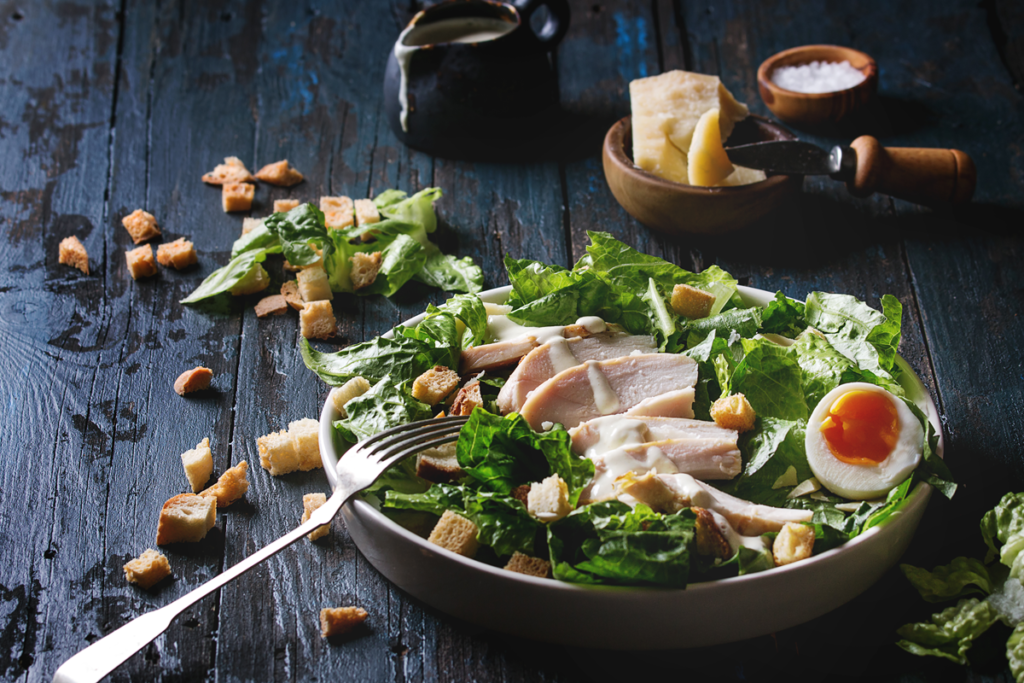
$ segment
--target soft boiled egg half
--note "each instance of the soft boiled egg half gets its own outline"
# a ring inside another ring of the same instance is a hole
[[[830,392],[819,402],[808,421],[805,443],[809,465],[818,481],[831,492],[849,499],[865,500],[883,496],[900,483],[915,469],[921,460],[924,435],[923,427],[910,409],[898,398],[880,387],[866,383],[848,383],[840,386]]]

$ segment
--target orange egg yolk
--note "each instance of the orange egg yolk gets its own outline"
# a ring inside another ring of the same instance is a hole
[[[833,403],[820,429],[833,455],[842,462],[858,465],[876,465],[886,459],[897,442],[899,435],[899,422],[896,408],[886,394],[871,391],[855,390],[844,394]]]

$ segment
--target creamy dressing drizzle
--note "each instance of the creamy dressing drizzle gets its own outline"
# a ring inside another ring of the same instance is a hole
[[[576,358],[568,344],[567,340],[562,337],[557,337],[548,340],[549,352],[549,359],[556,374],[580,364],[577,358]]]
[[[488,314],[488,331],[494,341],[508,341],[528,336],[534,337],[539,344],[545,344],[557,339],[563,339],[564,326],[534,327],[519,325],[507,317],[510,307],[501,307],[491,304],[485,304],[485,309]],[[597,334],[607,330],[607,325],[601,318],[594,316],[586,316],[578,319],[575,324],[583,327],[593,334]]]
[[[620,401],[596,361],[589,361],[584,364],[587,369],[588,378],[593,392],[596,406],[601,415],[610,415],[620,411]]]
[[[745,547],[757,551],[763,551],[766,547],[765,543],[761,536],[745,536],[737,532],[727,520],[724,516],[712,510],[709,510],[726,539],[729,544],[733,554],[741,547]]]
[[[614,497],[614,483],[617,478],[629,472],[644,473],[653,469],[660,473],[674,473],[679,471],[672,461],[657,447],[648,448],[642,453],[632,454],[624,450],[625,446],[642,444],[651,440],[646,422],[625,417],[617,417],[602,424],[597,443],[587,449],[585,456],[595,461],[596,469],[594,479],[589,488],[588,495],[589,500],[602,500]]]

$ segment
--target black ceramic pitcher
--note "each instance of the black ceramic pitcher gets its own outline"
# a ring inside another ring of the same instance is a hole
[[[519,0],[507,3],[490,0],[447,0],[418,12],[403,32],[388,59],[384,83],[385,110],[388,122],[400,140],[409,146],[439,157],[474,160],[528,159],[551,133],[559,111],[557,80],[549,53],[554,50],[568,29],[570,13],[567,0]],[[485,24],[487,30],[471,36],[484,38],[478,42],[460,42],[440,28],[463,25],[459,22]],[[434,43],[419,44],[433,36],[441,38]]]

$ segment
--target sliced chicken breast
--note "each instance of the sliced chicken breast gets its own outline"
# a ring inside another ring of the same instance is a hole
[[[693,439],[700,438],[729,440],[735,445],[738,434],[736,430],[719,427],[714,422],[692,419],[665,417],[641,417],[629,418],[624,415],[598,417],[570,430],[573,450],[579,454],[585,454],[588,449],[595,447],[602,441],[615,441],[624,430],[635,431],[641,443],[674,439]]]
[[[630,416],[649,417],[693,418],[694,414],[692,406],[695,398],[695,388],[690,388],[672,391],[645,399],[624,413]]]
[[[530,336],[520,337],[520,338],[483,345],[463,350],[460,357],[460,374],[466,374],[505,367],[514,364],[538,346],[537,338]]]

